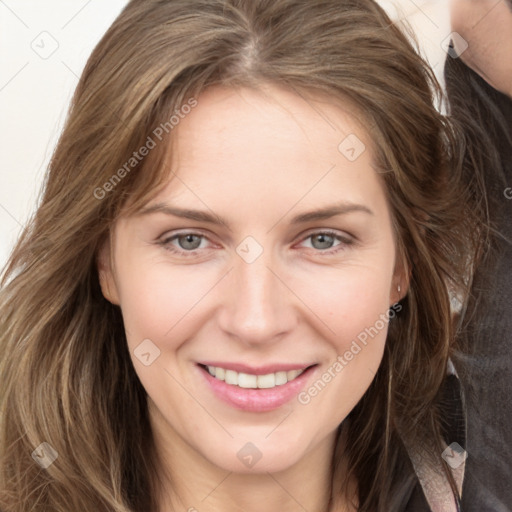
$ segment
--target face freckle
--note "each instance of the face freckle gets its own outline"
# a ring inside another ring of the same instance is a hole
[[[397,269],[391,218],[384,187],[373,167],[371,140],[349,105],[329,103],[324,97],[306,101],[294,92],[268,85],[263,90],[210,88],[198,97],[198,105],[174,130],[173,179],[141,212],[117,221],[113,234],[111,286],[119,300],[135,370],[148,394],[155,438],[162,445],[185,446],[196,456],[228,471],[244,472],[239,452],[248,440],[264,455],[258,465],[260,471],[281,471],[328,447],[337,427],[365,393],[382,359],[388,322],[383,320],[396,297]]]

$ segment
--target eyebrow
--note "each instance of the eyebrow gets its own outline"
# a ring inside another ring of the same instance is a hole
[[[147,215],[155,213],[161,213],[200,222],[210,223],[216,225],[224,225],[229,227],[228,221],[222,217],[212,212],[175,207],[165,203],[157,203],[146,207],[141,210],[138,215]],[[294,225],[308,222],[326,220],[336,216],[356,212],[362,212],[374,216],[374,212],[364,205],[350,202],[343,202],[336,204],[330,205],[311,211],[301,213],[295,216],[290,220],[290,224]]]

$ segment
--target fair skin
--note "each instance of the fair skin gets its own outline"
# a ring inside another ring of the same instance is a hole
[[[468,44],[468,48],[462,53],[460,58],[494,88],[512,98],[512,2],[505,0],[451,0],[451,16],[452,30],[460,34]],[[455,49],[460,52],[456,42]]]
[[[99,260],[100,279],[105,297],[121,308],[133,365],[148,395],[150,419],[164,474],[159,510],[275,512],[352,510],[346,495],[330,505],[331,463],[337,428],[369,387],[382,359],[387,331],[387,324],[337,374],[331,370],[339,355],[343,356],[360,333],[373,325],[399,299],[398,284],[404,295],[406,284],[398,268],[390,211],[382,182],[372,166],[372,141],[350,111],[323,98],[306,101],[294,92],[268,85],[259,90],[212,87],[198,96],[198,105],[173,132],[172,174],[168,183],[146,206],[162,205],[197,210],[223,217],[227,225],[172,216],[160,207],[153,212],[121,217],[115,224],[110,241],[101,252]],[[286,401],[261,411],[255,408],[247,389],[219,381],[200,365],[206,362],[215,366],[243,364],[255,372],[268,364],[308,368],[300,378],[300,385]],[[353,132],[367,148],[355,161],[350,161],[337,149],[341,141]],[[159,358],[146,367],[133,353],[145,338],[160,350]],[[344,203],[343,212],[328,218],[290,222],[297,215]],[[306,404],[298,402],[297,392],[309,389],[330,368],[334,377]],[[236,389],[242,405],[226,401],[209,382]],[[245,456],[262,456],[252,467],[238,453],[245,447]],[[250,263],[244,252],[253,256],[260,247],[263,252]],[[239,244],[249,235],[253,244]]]

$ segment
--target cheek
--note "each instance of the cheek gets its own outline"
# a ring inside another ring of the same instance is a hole
[[[373,380],[382,360],[390,320],[389,307],[389,289],[391,277],[384,279],[382,275],[367,272],[346,278],[344,285],[335,288],[328,302],[323,303],[330,313],[326,322],[332,331],[326,338],[331,348],[328,359],[323,361],[322,370],[304,391],[298,397],[299,403],[304,406],[304,423],[309,421],[322,426],[322,430],[326,433],[334,429],[345,418],[361,399]],[[321,297],[317,296],[317,301],[320,305]]]
[[[203,271],[199,279],[198,269],[194,271],[192,266],[176,269],[160,261],[140,262],[134,266],[127,262],[119,272],[119,280],[122,284],[120,291],[120,298],[129,345],[132,347],[146,338],[162,341],[166,338],[166,346],[174,338],[171,334],[175,328],[180,327],[194,314],[194,310],[213,285]],[[135,272],[136,267],[141,270]]]
[[[392,274],[390,265],[356,265],[327,272],[321,271],[305,279],[300,283],[295,277],[294,290],[299,296],[304,297],[308,306],[325,324],[325,336],[341,349],[361,332],[374,325],[381,315],[387,313],[389,306]]]
[[[177,410],[196,410],[197,404],[179,383],[185,382],[190,375],[180,372],[178,353],[180,347],[193,337],[198,326],[196,314],[201,311],[200,302],[212,286],[211,280],[202,273],[199,280],[197,271],[193,271],[192,266],[175,268],[161,261],[134,260],[125,260],[118,270],[119,281],[123,284],[120,288],[120,299],[128,346],[135,370],[148,395],[163,415],[168,418],[174,415]],[[195,417],[187,419],[187,430],[193,432],[197,429],[199,435],[201,415],[197,415],[197,422]],[[143,360],[146,353],[150,353],[149,360]],[[178,417],[177,424],[181,421]]]
[[[379,263],[350,267],[314,280],[309,283],[308,302],[319,316],[325,321],[325,339],[330,346],[329,359],[323,362],[325,368],[316,389],[322,389],[322,385],[329,381],[330,392],[323,394],[318,403],[319,407],[323,402],[328,410],[331,406],[340,412],[340,418],[355,406],[370,384],[382,360],[390,319],[390,291],[393,276],[392,272],[393,258],[389,257],[386,264]],[[340,408],[336,404],[344,404]]]
[[[375,280],[357,282],[364,288],[353,289],[353,293],[346,292],[337,302],[338,312],[332,319],[331,326],[336,334],[331,337],[331,343],[336,352],[336,359],[328,365],[342,375],[342,379],[338,379],[338,383],[343,382],[341,393],[348,398],[353,396],[352,407],[358,401],[370,383],[380,364],[386,340],[389,321],[389,314],[388,295],[375,286]]]

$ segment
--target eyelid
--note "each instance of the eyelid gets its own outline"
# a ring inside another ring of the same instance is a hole
[[[299,243],[303,243],[310,238],[316,235],[326,235],[330,236],[334,238],[340,242],[339,244],[331,248],[322,250],[315,250],[313,247],[312,249],[315,253],[322,254],[326,254],[338,252],[338,250],[343,250],[336,247],[342,246],[353,245],[356,241],[355,237],[345,232],[341,233],[339,231],[327,228],[323,229],[321,228],[317,228],[308,231],[302,234],[301,238]]]
[[[313,228],[301,234],[298,244],[302,243],[313,236],[322,234],[331,236],[341,242],[332,248],[321,250],[311,248],[307,248],[319,254],[331,254],[340,251],[337,247],[351,245],[356,242],[355,237],[345,232],[341,233],[335,230],[328,228]],[[204,233],[201,229],[189,229],[180,230],[166,236],[164,234],[155,242],[171,252],[187,256],[195,256],[200,249],[196,249],[188,251],[171,246],[170,243],[182,236],[193,235],[201,237],[211,242],[210,237]]]
[[[354,241],[357,239],[352,235],[345,231],[342,231],[331,228],[311,228],[305,232],[300,235],[302,240],[316,234],[327,234],[337,238],[349,240]]]
[[[207,240],[212,243],[210,237],[199,229],[186,229],[170,234],[165,234],[159,237],[156,243],[163,246],[165,248],[173,241],[183,236],[189,235],[193,235],[201,237]],[[176,249],[176,252],[194,255],[200,249],[196,249],[189,251],[182,250],[180,249]],[[173,249],[168,249],[173,252],[174,247]]]

